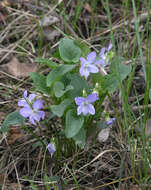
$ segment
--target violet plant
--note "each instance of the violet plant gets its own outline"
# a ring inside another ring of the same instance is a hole
[[[42,122],[43,126],[48,125],[52,122],[56,122],[58,117],[62,127],[61,131],[57,129],[57,138],[61,139],[59,144],[65,145],[62,140],[62,136],[82,148],[84,148],[89,130],[100,122],[100,120],[103,116],[102,112],[107,111],[102,109],[102,104],[106,96],[113,93],[121,84],[131,71],[131,66],[124,65],[121,58],[117,56],[112,47],[112,44],[109,44],[108,48],[102,48],[99,54],[93,51],[91,52],[88,46],[83,43],[67,38],[63,38],[59,44],[59,53],[55,54],[55,58],[60,59],[63,64],[58,64],[48,59],[38,58],[37,57],[36,62],[47,65],[50,69],[50,72],[46,75],[35,72],[31,73],[30,76],[34,83],[35,90],[41,93],[43,101],[37,97],[35,93],[27,96],[27,91],[24,92],[24,98],[18,102],[18,106],[22,108],[17,112],[11,113],[4,122],[1,129],[3,132],[9,130],[9,126],[11,123],[21,123],[29,120],[31,124],[35,125],[40,122]],[[47,149],[52,157],[57,148],[55,144],[48,143]],[[104,117],[106,121],[106,127],[112,127],[115,118],[109,118],[107,121]],[[55,119],[55,121],[48,119],[45,115],[44,108]],[[44,98],[43,94],[51,99],[51,103],[43,104]],[[106,76],[101,75],[100,69],[106,69],[107,65],[109,72],[104,75]],[[53,133],[51,137],[55,137]]]
[[[95,64],[94,64],[96,57],[96,52],[91,52],[91,53],[87,55],[87,59],[86,59],[82,57],[80,58],[81,64],[80,71],[80,75],[85,77],[86,81],[90,73],[95,73],[99,72],[99,70]]]
[[[43,108],[43,101],[40,99],[36,99],[36,94],[30,94],[28,98],[27,95],[27,91],[25,91],[24,94],[24,98],[22,99],[18,102],[18,106],[22,106],[24,108],[21,108],[19,112],[21,116],[25,117],[23,118],[27,118],[29,117],[30,124],[31,123],[35,125],[36,124],[35,121],[38,122],[42,119],[44,119],[45,115],[45,113],[46,112],[39,110]]]
[[[80,115],[82,112],[84,116],[88,114],[89,113],[92,115],[96,114],[95,113],[95,109],[93,105],[90,103],[92,103],[99,99],[97,94],[95,93],[88,95],[86,98],[82,97],[77,97],[75,98],[75,102],[78,106],[77,111],[77,115]]]

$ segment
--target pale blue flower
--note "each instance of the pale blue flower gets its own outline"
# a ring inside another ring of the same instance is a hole
[[[18,102],[18,106],[29,107],[29,104],[32,103],[33,99],[34,100],[36,96],[36,94],[30,94],[28,98],[27,93],[27,91],[24,91],[24,98],[22,99]]]
[[[78,106],[77,110],[77,114],[80,115],[82,112],[84,116],[88,114],[89,113],[92,115],[96,114],[95,113],[95,109],[93,105],[90,103],[93,103],[97,100],[99,99],[97,93],[93,93],[89,95],[85,98],[83,97],[77,97],[75,98],[75,102]]]
[[[37,94],[29,94],[31,95],[27,96],[27,91],[25,91],[24,94],[24,98],[18,102],[18,106],[24,107],[22,108],[21,108],[19,112],[24,118],[28,118],[29,116],[29,120],[32,124],[36,124],[35,121],[39,122],[42,118],[43,120],[45,116],[45,113],[46,112],[39,110],[43,108],[43,101],[39,99],[36,99],[35,101],[36,95]]]
[[[96,52],[90,52],[92,53],[88,54],[87,59],[86,59],[82,57],[80,58],[81,64],[80,71],[80,75],[85,77],[85,79],[87,79],[90,73],[97,73],[99,70],[95,64],[94,64],[96,57]]]
[[[112,44],[110,43],[108,47],[109,48],[102,48],[100,54],[99,53],[100,59],[95,62],[96,65],[99,65],[104,68],[107,64],[108,66],[109,60],[108,54],[109,52],[112,48]]]
[[[51,156],[51,158],[56,150],[56,148],[54,144],[53,143],[49,143],[47,147],[48,150]]]
[[[110,120],[106,121],[106,125],[110,127],[111,129],[113,125],[113,124],[116,119],[117,118],[111,118]]]

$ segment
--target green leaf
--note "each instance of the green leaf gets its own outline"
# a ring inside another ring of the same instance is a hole
[[[59,46],[59,52],[62,59],[66,62],[70,62],[77,63],[79,61],[81,54],[81,50],[74,42],[74,41],[68,38],[64,38],[60,41]]]
[[[47,79],[47,86],[50,87],[51,87],[52,84],[62,76],[73,69],[75,66],[73,65],[61,65],[55,68],[48,74]]]
[[[111,74],[104,76],[104,78],[102,80],[102,84],[101,85],[103,90],[107,90],[109,93],[113,93],[119,86],[120,84],[115,75]]]
[[[50,95],[50,87],[49,89],[46,85],[46,77],[43,75],[36,72],[32,72],[31,71],[30,76],[34,82],[34,85],[37,91],[39,91],[48,95]]]
[[[120,86],[120,82],[121,82],[128,76],[132,69],[131,65],[125,65],[122,63],[119,62],[122,60],[118,59],[119,61],[117,64],[115,61],[111,64],[110,68],[110,72],[111,74],[104,76],[102,80],[102,88],[106,90],[110,93],[112,93]]]
[[[58,66],[58,64],[49,60],[50,59],[41,58],[37,58],[35,61],[39,63],[42,63],[48,66],[48,67],[52,69]]]
[[[39,190],[33,183],[29,180],[32,190]]]
[[[61,59],[59,51],[59,47],[53,55],[54,58]]]
[[[82,127],[78,133],[79,134],[76,134],[73,138],[75,142],[79,147],[83,149],[85,147],[86,137],[86,130]]]
[[[116,61],[115,59],[115,61],[111,63],[110,68],[110,72],[115,75],[117,79],[120,79],[120,81],[124,80],[129,74],[130,73],[132,69],[131,65],[126,65],[122,63],[121,64],[121,59],[119,56]],[[117,63],[115,62],[118,61]]]
[[[81,49],[81,56],[86,57],[91,51],[88,45],[78,40],[75,40],[75,44]]]
[[[70,91],[68,90],[73,90],[74,89],[72,85],[68,85],[68,87],[67,85],[64,91],[65,92]]]
[[[10,125],[23,124],[24,122],[24,118],[17,112],[13,112],[9,114],[6,118],[2,124],[1,129],[0,127],[0,131],[4,132],[2,133],[8,132],[9,128]]]
[[[64,84],[61,82],[58,81],[54,83],[53,90],[56,97],[61,97],[64,93]]]
[[[53,113],[54,114],[58,116],[58,117],[62,117],[64,113],[64,112],[67,107],[71,102],[69,99],[65,99],[62,103],[61,101],[61,104],[57,105],[53,105],[51,106],[51,110]]]
[[[99,71],[98,73],[94,73],[94,75],[92,72],[91,76],[93,84],[94,85],[97,83],[102,83],[102,79],[103,77],[100,73]]]
[[[74,88],[70,85],[69,85],[65,88],[63,83],[58,81],[56,83],[55,81],[53,88],[55,96],[59,98],[59,97],[63,96],[66,92],[73,89]]]
[[[73,99],[78,96],[82,95],[83,90],[85,89],[87,93],[89,92],[89,88],[87,82],[83,79],[77,74],[76,73],[72,75],[69,77],[69,78],[71,82],[70,83],[71,86],[73,86],[73,90],[69,90],[71,91],[67,92],[67,96]]]
[[[77,133],[78,135],[78,133],[82,127],[84,122],[84,117],[82,115],[78,116],[77,113],[76,114],[74,110],[69,110],[66,114],[66,121],[65,134],[67,138],[71,138],[75,136]]]

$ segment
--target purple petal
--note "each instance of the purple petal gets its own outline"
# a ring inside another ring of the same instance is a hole
[[[18,106],[29,107],[29,106],[26,101],[25,99],[21,99],[18,103]]]
[[[80,74],[81,76],[85,76],[86,81],[89,75],[89,73],[88,68],[86,68],[82,66],[81,66],[80,70]]]
[[[83,76],[84,76],[84,72],[85,68],[86,67],[82,66],[80,68],[80,75]]]
[[[101,58],[103,54],[104,55],[106,48],[102,48],[100,53],[99,55]]]
[[[43,101],[41,100],[36,100],[33,104],[33,108],[37,110],[44,108],[43,107]]]
[[[37,120],[35,121],[40,122],[40,116],[41,115],[37,114],[33,116],[32,116],[34,120]]]
[[[95,109],[93,105],[92,104],[88,104],[88,109],[90,114],[93,115],[95,114]]]
[[[87,63],[87,62],[85,58],[81,57],[80,59],[82,67],[83,66],[85,66],[83,65]]]
[[[34,111],[29,117],[30,122],[33,124],[35,124],[34,120],[37,120],[35,121],[39,122],[41,118],[41,112],[39,115],[39,112],[34,113]]]
[[[40,118],[44,119],[45,115],[45,112],[43,111],[38,111],[38,114]]]
[[[36,96],[36,94],[30,94],[28,100],[29,98],[30,103]]]
[[[31,108],[25,107],[23,108],[21,108],[19,112],[20,114],[21,115],[25,118],[29,117],[32,111]]]
[[[101,59],[95,62],[96,66],[98,64],[100,64],[103,68],[106,64],[104,59]]]
[[[79,107],[78,105],[77,111],[77,115],[80,115],[82,112],[82,105],[80,105]]]
[[[85,100],[85,98],[83,97],[77,97],[75,98],[75,102],[77,105],[81,105]]]
[[[94,62],[96,58],[96,52],[92,51],[94,52],[90,52],[92,53],[88,54],[87,59],[90,64]]]
[[[86,105],[80,106],[82,107],[82,111],[84,116],[87,115],[88,111],[89,113],[89,105],[88,104]]]
[[[86,81],[89,75],[89,72],[86,68],[84,74]]]
[[[33,112],[31,115],[32,118],[38,122],[41,120],[39,119],[44,119],[45,115],[45,112],[43,111],[36,111],[38,112]]]
[[[106,121],[106,125],[108,126],[113,124],[113,122],[117,119],[115,118],[111,118],[110,120]]]
[[[98,67],[92,64],[89,64],[88,67],[88,71],[92,73],[96,73],[99,72],[99,69],[97,68]]]
[[[37,121],[38,122],[39,122],[41,118],[41,114],[40,116],[38,112],[35,113],[30,116],[34,118],[33,119]]]
[[[27,98],[27,91],[28,90],[24,91],[24,98]]]
[[[92,103],[99,99],[97,93],[93,93],[91,94],[86,97],[86,101],[89,101],[87,102]]]
[[[48,150],[52,158],[53,155],[56,150],[56,149],[53,143],[49,143],[47,147]]]
[[[29,119],[30,123],[32,123],[34,126],[36,124],[32,115],[31,117],[30,115]]]
[[[112,47],[112,43],[110,43],[107,50],[110,51],[111,50],[113,46]]]

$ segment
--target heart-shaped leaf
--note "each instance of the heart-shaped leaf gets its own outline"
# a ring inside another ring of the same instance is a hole
[[[106,75],[101,79],[102,81],[101,85],[103,89],[109,91],[107,92],[112,93],[120,86],[120,82],[122,82],[130,73],[132,68],[131,65],[126,65],[120,62],[122,62],[122,61],[120,57],[118,58],[116,59],[118,60],[114,60],[111,64],[110,69],[110,74]]]
[[[47,86],[50,87],[51,87],[51,86],[55,81],[68,72],[72,70],[75,66],[73,65],[61,65],[55,68],[48,74],[47,79]]]
[[[13,112],[9,114],[6,118],[2,124],[1,129],[0,127],[0,131],[4,132],[2,133],[8,132],[9,128],[10,125],[23,124],[24,122],[24,118],[17,112]]]
[[[62,59],[66,62],[70,62],[77,63],[79,61],[81,54],[81,50],[74,42],[74,41],[68,38],[64,38],[60,41],[59,46],[59,52]]]
[[[70,85],[68,85],[64,90],[64,84],[61,82],[58,81],[54,83],[53,89],[56,97],[58,97],[58,98],[62,96],[68,91],[73,89],[74,88]]]
[[[53,105],[51,106],[51,110],[53,113],[54,114],[58,116],[58,117],[62,117],[64,113],[64,112],[67,107],[71,102],[69,99],[65,99],[62,103],[61,101],[61,104],[57,105]]]
[[[76,134],[73,138],[75,142],[80,148],[84,148],[86,140],[86,130],[82,127],[78,133],[79,134]]]
[[[37,91],[39,91],[48,95],[50,95],[50,87],[49,89],[46,85],[46,77],[42,74],[36,72],[32,72],[31,74],[30,72],[30,76],[34,82],[35,87]]]
[[[66,114],[66,121],[65,134],[67,138],[71,138],[75,136],[77,133],[78,135],[78,133],[82,127],[84,122],[84,117],[82,115],[78,116],[76,112],[73,110],[69,110]]]
[[[69,90],[69,92],[67,92],[67,96],[70,98],[74,99],[75,97],[83,95],[82,94],[83,90],[86,90],[87,94],[89,92],[89,88],[87,82],[83,79],[77,74],[76,73],[71,75],[70,76],[69,78],[71,82],[70,83],[70,84],[73,88],[73,90]]]

